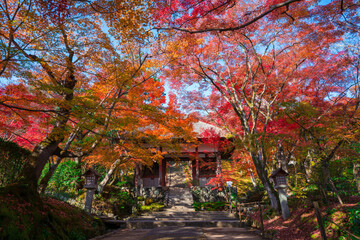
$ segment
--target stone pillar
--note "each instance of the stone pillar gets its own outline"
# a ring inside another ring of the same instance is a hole
[[[136,164],[135,173],[136,177],[135,175],[136,182],[135,186],[136,192],[136,196],[140,196],[141,194],[141,192],[143,188],[142,172],[142,168],[141,164]]]
[[[290,214],[288,206],[286,192],[286,188],[280,187],[278,187],[277,190],[279,194],[279,198],[281,206],[282,214],[282,215],[285,220],[289,218],[290,216]]]
[[[216,153],[216,176],[218,177],[221,173],[221,155],[220,153]]]
[[[85,203],[85,211],[90,214],[91,212],[93,197],[95,190],[96,189],[87,189]]]

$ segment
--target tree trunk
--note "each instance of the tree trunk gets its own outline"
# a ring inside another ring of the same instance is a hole
[[[304,171],[307,184],[308,183],[310,183],[312,172],[312,168],[311,163],[313,160],[312,154],[310,149],[304,162]]]
[[[333,181],[329,178],[329,180],[330,186],[333,192],[335,193],[340,204],[343,205],[343,202],[341,197]]]
[[[49,181],[62,160],[62,158],[58,157],[57,156],[54,162],[49,169],[49,170],[46,174],[41,180],[39,185],[38,190],[41,194],[45,194],[44,193],[48,185]]]
[[[331,189],[336,195],[338,200],[341,205],[343,204],[343,202],[335,185],[331,179],[330,172],[327,166],[325,164],[325,166],[323,165],[324,182],[324,189],[326,189],[326,186],[328,183]]]
[[[38,190],[39,190],[39,192],[43,194],[45,191],[48,185],[48,183],[51,178],[62,160],[63,159],[57,156],[56,157],[56,158],[53,165],[52,165],[47,173],[40,182]],[[77,130],[76,130],[71,134],[70,134],[69,138],[66,143],[63,149],[63,151],[67,151],[74,140],[76,136]]]
[[[44,141],[40,142],[34,149],[28,161],[25,165],[22,171],[22,177],[20,181],[22,183],[28,184],[32,188],[37,189],[37,184],[42,172],[42,171],[50,157],[53,156],[58,149],[58,146],[61,141],[51,141],[48,136]]]
[[[321,193],[323,196],[324,201],[327,205],[328,201],[328,198],[326,188],[326,184],[322,183],[324,184],[319,186]]]
[[[354,179],[356,183],[357,189],[357,190],[360,194],[360,163],[354,163],[353,166],[353,171]]]
[[[259,152],[259,153],[252,152],[251,155],[256,168],[257,173],[269,197],[271,204],[271,206],[275,209],[280,212],[280,203],[276,192],[269,180],[267,171],[266,171],[265,167],[265,163],[263,159],[263,157],[260,151]]]
[[[117,179],[118,181],[118,177],[114,175],[112,181],[107,185],[112,186],[116,181]],[[120,171],[120,176],[122,176],[122,171]]]
[[[142,186],[141,171],[141,163],[136,163],[135,170],[135,185],[136,193],[136,197],[140,196],[142,190]]]
[[[257,187],[257,183],[255,179],[254,173],[253,173],[252,169],[249,170],[250,174],[250,178],[255,189]]]
[[[58,145],[65,139],[65,135],[66,131],[65,128],[67,123],[70,116],[70,107],[66,108],[60,108],[59,113],[56,119],[54,126],[51,131],[43,141],[36,145],[28,161],[25,165],[22,172],[22,177],[20,182],[28,185],[35,190],[37,190],[37,185],[42,172],[47,162],[51,156],[60,154],[61,150]],[[73,94],[72,90],[74,86],[67,89],[71,92],[64,95],[65,101],[69,101],[73,99]]]
[[[98,193],[102,193],[104,189],[104,188],[111,178],[111,177],[113,173],[120,163],[121,161],[121,159],[117,159],[111,166],[105,177],[100,184],[99,184],[97,189]]]
[[[338,142],[338,143],[331,152],[330,154],[325,157],[322,158],[321,163],[323,173],[324,183],[323,181],[324,186],[324,190],[326,189],[326,185],[329,184],[332,191],[337,195],[337,199],[342,206],[343,202],[335,185],[331,179],[329,168],[329,164],[331,159],[334,157],[335,153],[339,147],[340,147],[343,142],[343,140],[342,140]]]

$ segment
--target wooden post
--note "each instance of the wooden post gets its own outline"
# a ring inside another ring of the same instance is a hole
[[[196,185],[200,186],[200,175],[199,162],[199,158],[198,147],[196,147]]]
[[[261,236],[264,237],[264,227],[263,220],[262,207],[259,201],[258,203],[260,214],[260,224]]]
[[[160,162],[160,164],[159,168],[160,168],[159,174],[160,176],[159,175],[160,179],[160,186],[164,187],[165,186],[166,186],[166,160],[164,159],[163,158]]]
[[[242,227],[242,217],[241,206],[239,203],[238,207],[239,215],[239,220],[241,224]]]
[[[326,240],[327,239],[325,229],[323,224],[321,215],[319,207],[318,202],[314,201],[313,203],[315,210],[315,212],[319,226],[320,231],[322,240]]]
[[[163,163],[163,159],[161,159],[159,163],[159,173],[158,178],[159,176],[159,183],[158,181],[159,185],[159,186],[163,186],[163,181],[162,183],[163,175],[162,169],[163,167],[162,168]]]
[[[196,160],[192,160],[192,176],[193,184],[194,186],[198,185],[196,184],[197,182],[196,175],[197,177],[196,172]]]
[[[231,214],[232,212],[232,198],[231,193],[232,195],[231,191],[231,187],[229,187],[229,209]]]

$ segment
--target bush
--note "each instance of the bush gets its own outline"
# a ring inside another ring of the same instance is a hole
[[[360,204],[359,204],[353,208],[350,208],[348,211],[348,221],[345,225],[347,228],[348,226],[349,231],[358,236],[360,236]]]
[[[222,211],[228,209],[228,204],[224,202],[195,202],[193,205],[194,209],[197,211],[203,210],[210,211]]]
[[[158,203],[151,203],[153,204],[142,206],[140,207],[140,211],[143,212],[147,212],[158,211],[162,209],[163,207],[164,209],[164,204]]]
[[[130,191],[113,186],[106,186],[102,194],[96,195],[94,200],[93,207],[96,211],[101,212],[104,214],[111,214],[120,218],[126,217],[132,214],[132,210],[133,206],[137,206],[136,200]]]
[[[262,201],[264,197],[265,193],[265,187],[264,189],[263,185],[258,185],[257,188],[247,191],[245,199],[243,199],[243,201],[248,202],[253,202]]]
[[[78,163],[69,160],[61,163],[59,165],[50,180],[48,186],[47,190],[51,192],[55,192],[59,193],[64,192],[68,193],[70,197],[77,195],[77,191],[83,180],[81,177],[82,173]],[[49,169],[49,165],[47,165],[42,173],[43,177],[47,173]]]

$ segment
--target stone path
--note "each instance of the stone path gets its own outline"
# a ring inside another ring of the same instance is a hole
[[[177,163],[173,161],[168,162],[169,165],[168,170],[168,186],[171,188],[176,187],[180,187],[184,188],[186,183],[186,178],[183,164],[180,162]]]
[[[155,212],[130,219],[126,221],[122,221],[114,220],[114,222],[121,223],[127,229],[120,229],[106,235],[95,238],[97,240],[170,240],[233,240],[237,239],[260,240],[261,238],[253,232],[246,228],[241,228],[242,224],[233,214],[226,212],[197,212],[192,208],[193,198],[190,189],[185,187],[185,177],[184,170],[181,164],[176,164],[172,161],[169,168],[169,182],[168,207],[165,211]]]
[[[183,165],[179,163],[177,164],[174,162],[170,162],[168,177],[169,179],[169,189],[168,198],[167,202],[169,207],[171,207],[171,211],[181,211],[190,212],[195,210],[192,207],[193,201],[193,197],[189,188],[185,186],[185,179],[186,179]]]

